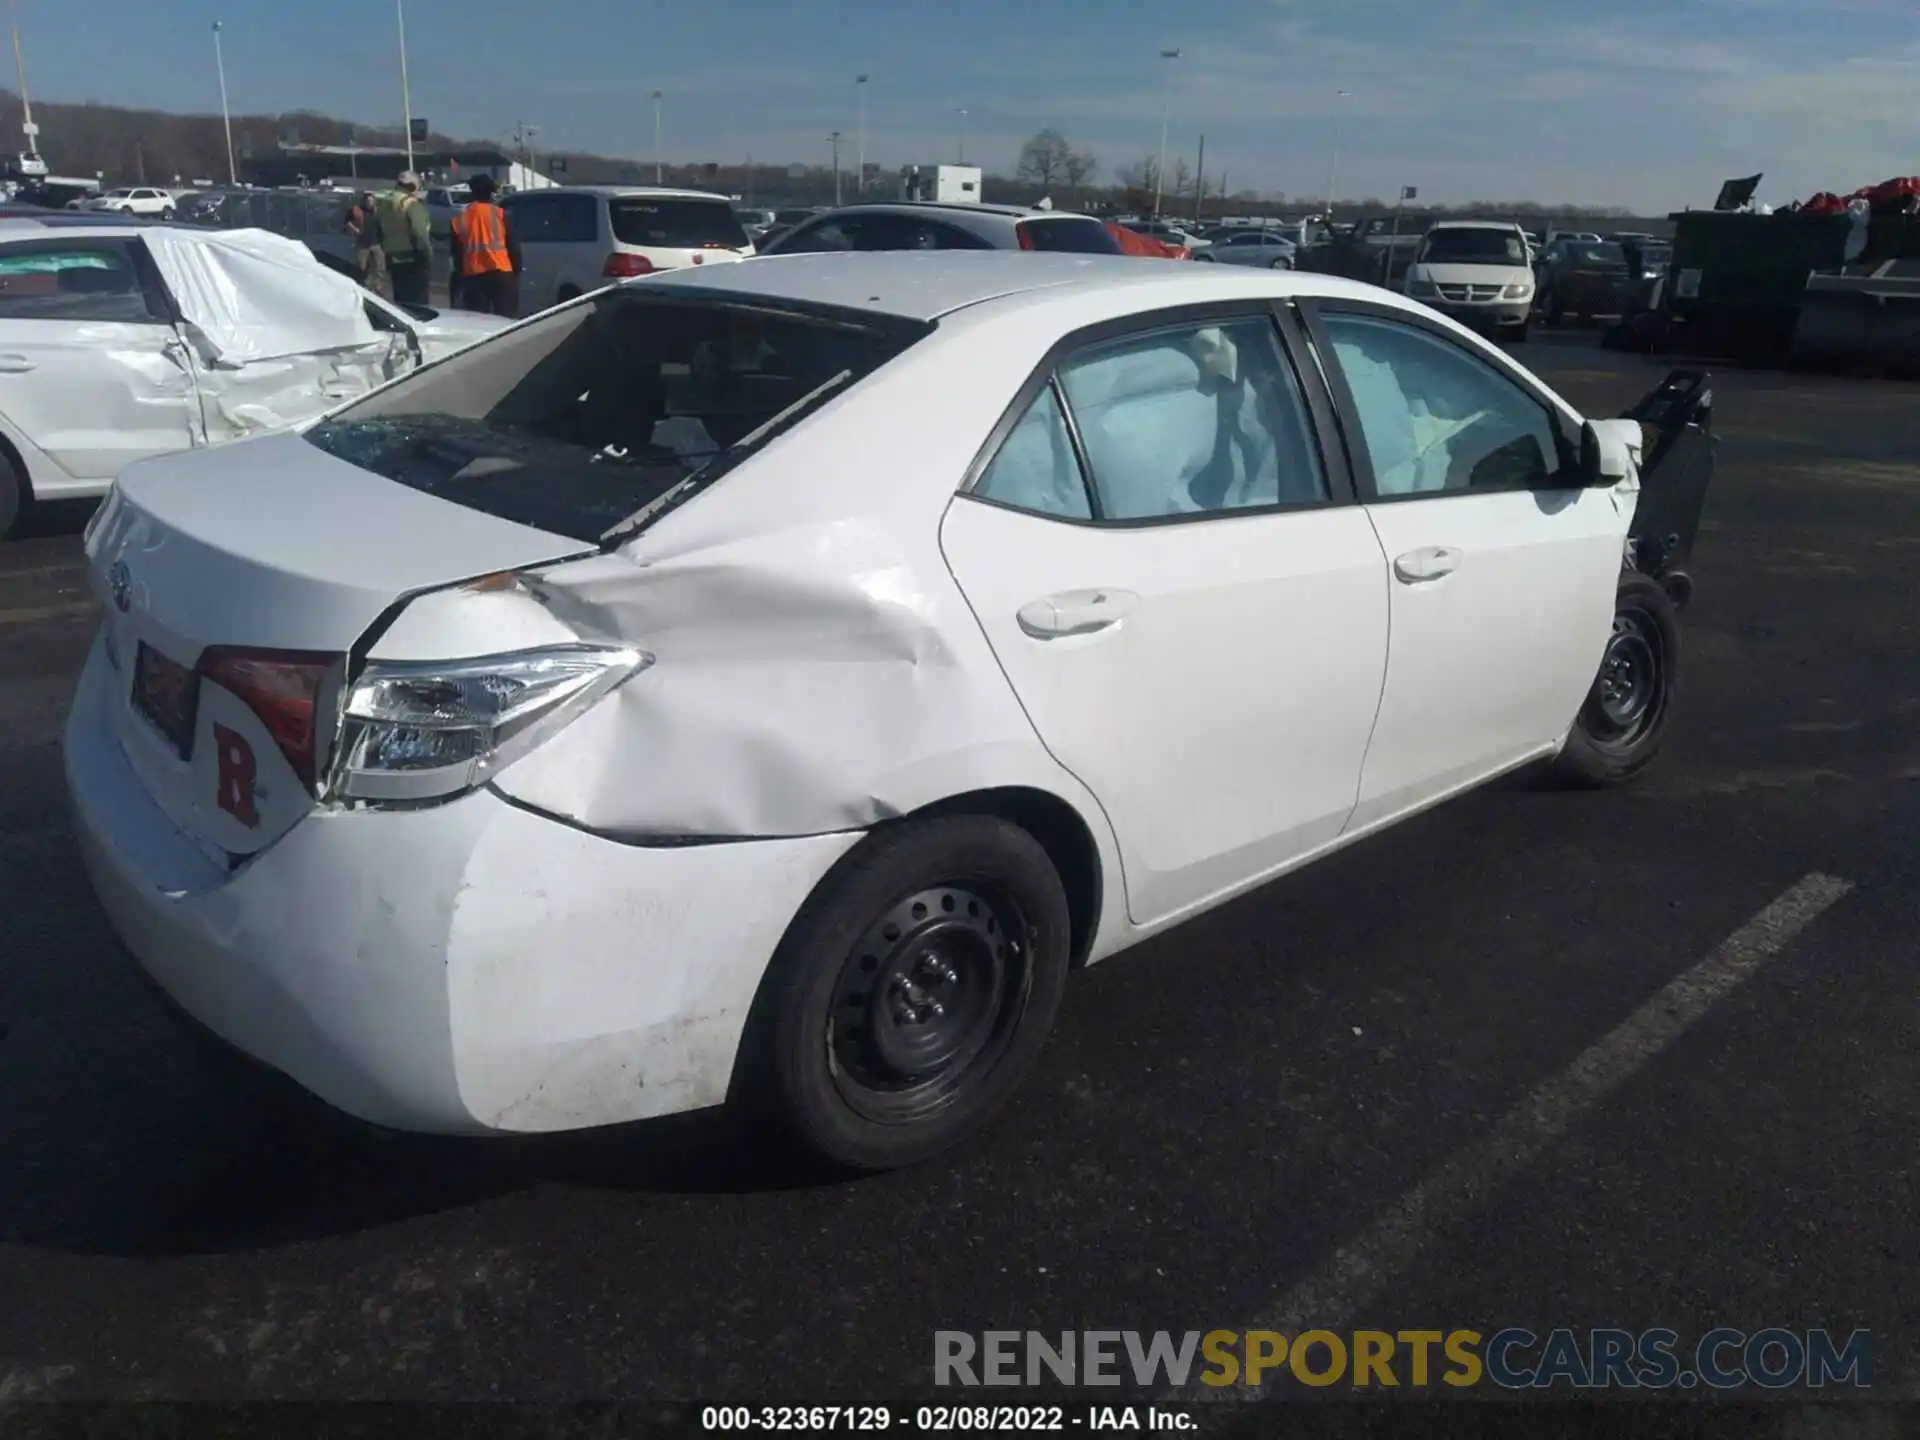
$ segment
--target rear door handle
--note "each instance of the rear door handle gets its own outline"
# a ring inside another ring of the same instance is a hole
[[[1105,588],[1062,592],[1029,602],[1018,610],[1017,619],[1022,630],[1032,638],[1048,640],[1095,633],[1112,627],[1136,606],[1140,597],[1132,592]]]
[[[18,353],[0,353],[0,373],[27,373],[36,368],[36,363],[28,356]]]
[[[1452,573],[1458,568],[1464,557],[1462,551],[1451,547],[1431,546],[1414,550],[1398,556],[1393,563],[1394,574],[1402,583],[1417,584],[1433,581]]]

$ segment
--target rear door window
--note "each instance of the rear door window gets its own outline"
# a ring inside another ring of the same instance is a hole
[[[1111,255],[1122,253],[1119,243],[1102,223],[1089,217],[1026,218],[1018,223],[1018,230],[1024,238],[1022,248],[1040,251]]]
[[[706,299],[686,300],[630,287],[603,292],[590,303],[555,312],[380,390],[306,432],[310,444],[398,483],[555,534],[587,541],[604,539],[652,502],[682,498],[870,374],[931,329],[915,322]]]
[[[38,241],[0,247],[0,320],[45,320],[159,324],[168,323],[163,304],[149,292],[124,241],[79,242]]]
[[[651,248],[688,249],[713,248],[741,249],[750,244],[737,216],[725,201],[688,198],[617,197],[609,201],[614,237],[625,244]]]

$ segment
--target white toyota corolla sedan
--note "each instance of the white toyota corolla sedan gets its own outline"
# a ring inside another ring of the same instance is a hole
[[[128,467],[86,537],[105,621],[84,669],[65,740],[68,779],[94,887],[137,962],[204,1026],[351,1114],[389,1127],[455,1133],[558,1131],[732,1102],[841,1166],[881,1169],[945,1150],[1008,1098],[1043,1044],[1069,973],[1490,778],[1537,760],[1588,783],[1626,779],[1653,757],[1670,718],[1689,551],[1711,462],[1705,377],[1677,372],[1628,419],[1585,421],[1511,359],[1446,319],[1382,290],[1321,276],[1058,255],[944,252],[805,256],[677,272],[584,296],[289,433]]]

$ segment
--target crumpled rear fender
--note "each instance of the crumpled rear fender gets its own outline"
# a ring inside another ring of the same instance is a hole
[[[634,644],[655,656],[653,664],[560,734],[495,778],[496,789],[517,801],[600,832],[640,841],[809,835],[865,828],[972,790],[1012,786],[1044,790],[1071,805],[1106,846],[1106,823],[1094,800],[1043,747],[949,576],[894,553],[855,522],[840,521],[752,536],[639,565],[620,553],[565,563],[524,579],[525,590],[544,618],[579,639]]]

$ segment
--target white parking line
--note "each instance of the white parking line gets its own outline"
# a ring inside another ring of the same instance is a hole
[[[32,623],[45,620],[77,617],[92,614],[98,609],[95,601],[87,600],[51,605],[0,610],[0,625]]]
[[[1786,948],[1799,933],[1852,889],[1852,882],[1817,873],[1804,877],[1726,939],[1701,962],[1676,977],[1612,1031],[1525,1098],[1483,1138],[1455,1154],[1307,1278],[1278,1297],[1263,1319],[1246,1327],[1295,1334],[1306,1328],[1339,1329],[1355,1320],[1358,1312],[1446,1235],[1455,1222],[1530,1163],[1579,1118],[1667,1048],[1706,1013]],[[1225,1391],[1195,1384],[1179,1398],[1227,1399]]]

